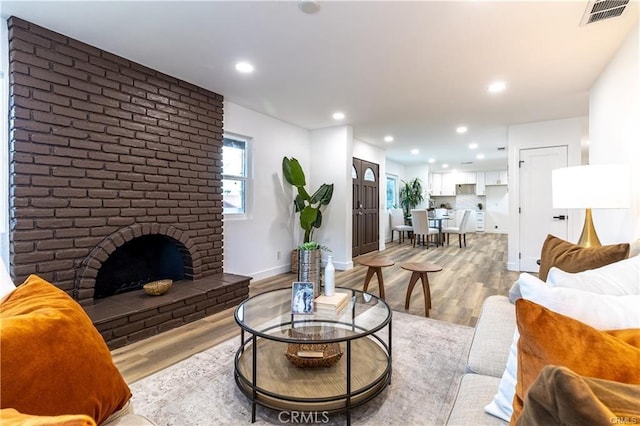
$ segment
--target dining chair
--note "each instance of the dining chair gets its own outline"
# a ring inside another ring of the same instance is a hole
[[[440,231],[436,228],[429,227],[429,220],[428,215],[426,210],[414,209],[416,210],[411,210],[412,217],[413,239],[413,248],[416,244],[416,239],[419,242],[421,235],[423,240],[428,249],[429,236],[438,236]]]
[[[462,248],[462,243],[464,239],[464,245],[466,248],[466,228],[469,217],[471,213],[471,210],[465,210],[459,226],[445,227],[442,230],[443,234],[446,234],[447,244],[449,246],[449,234],[458,234],[459,238],[459,247]]]
[[[390,212],[391,234],[391,242],[393,242],[394,235],[394,231],[399,232],[399,244],[404,241],[405,233],[409,233],[413,231],[413,227],[405,224],[404,214],[403,209],[393,208],[388,212]]]

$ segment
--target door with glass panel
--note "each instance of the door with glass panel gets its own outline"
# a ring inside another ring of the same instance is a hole
[[[379,244],[379,165],[361,159],[353,158],[352,177],[353,186],[352,205],[352,218],[353,222],[352,233],[352,256],[356,256],[378,250]]]

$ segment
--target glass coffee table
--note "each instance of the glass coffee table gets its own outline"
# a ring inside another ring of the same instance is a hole
[[[239,388],[252,403],[252,423],[256,420],[256,404],[279,411],[303,413],[321,420],[334,413],[345,412],[350,425],[350,410],[369,401],[381,393],[391,380],[392,366],[392,313],[385,301],[367,293],[352,289],[336,288],[336,292],[348,294],[348,303],[339,312],[318,309],[311,315],[292,315],[291,310],[291,288],[286,288],[259,294],[244,301],[235,310],[235,320],[241,328],[241,343],[235,357],[234,377]]]

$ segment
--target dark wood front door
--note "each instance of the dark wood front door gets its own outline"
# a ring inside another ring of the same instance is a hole
[[[353,184],[352,215],[353,220],[352,243],[352,256],[356,256],[377,250],[379,246],[379,165],[356,158],[353,158],[352,180]]]

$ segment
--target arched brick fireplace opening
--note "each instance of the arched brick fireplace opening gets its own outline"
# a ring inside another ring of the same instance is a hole
[[[170,278],[176,280],[184,279],[193,280],[195,271],[199,268],[201,261],[199,253],[193,249],[195,245],[186,233],[170,225],[154,224],[137,224],[119,230],[106,238],[92,250],[85,260],[74,286],[74,296],[82,305],[97,299],[141,288],[144,283],[158,279]]]

